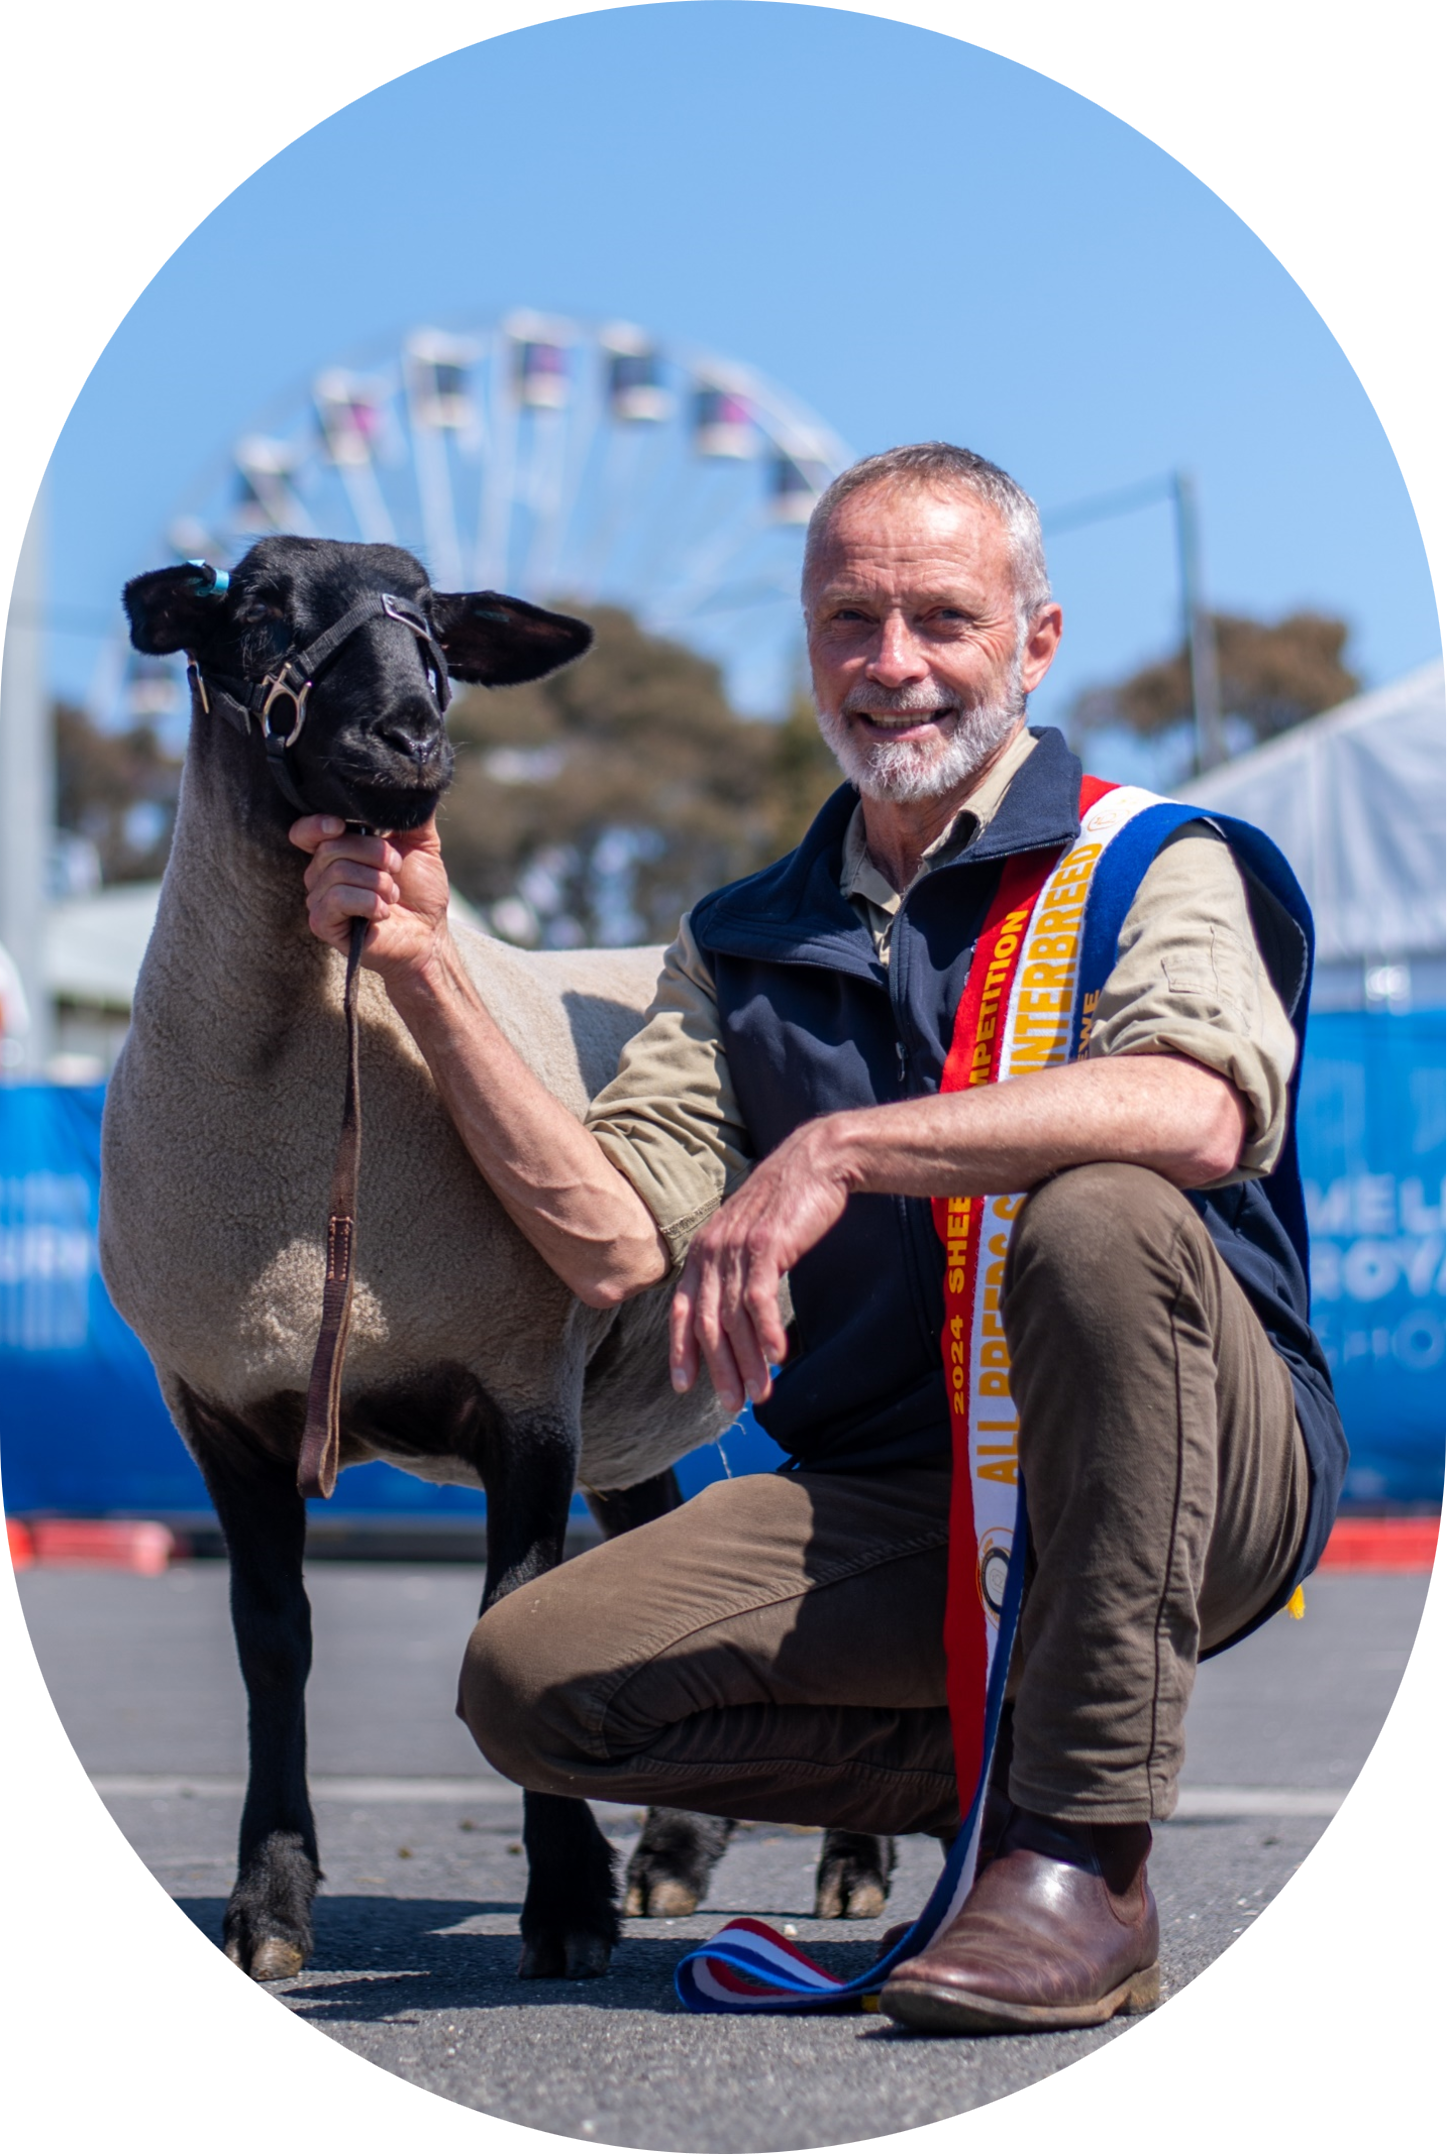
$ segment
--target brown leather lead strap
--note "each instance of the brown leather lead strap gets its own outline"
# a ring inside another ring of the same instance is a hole
[[[351,924],[344,994],[347,1035],[347,1073],[342,1126],[334,1163],[327,1234],[322,1320],[308,1388],[306,1418],[297,1471],[297,1485],[302,1497],[330,1498],[337,1480],[340,1444],[340,1391],[353,1290],[356,1216],[361,1140],[359,1061],[358,977],[368,921],[356,917]]]

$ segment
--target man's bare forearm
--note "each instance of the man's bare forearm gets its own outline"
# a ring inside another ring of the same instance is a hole
[[[1218,1074],[1180,1056],[1153,1054],[1106,1058],[1028,1075],[1009,1082],[831,1117],[842,1171],[851,1189],[912,1195],[978,1194],[1029,1188],[1060,1169],[1102,1160],[1144,1165],[1185,1189],[1215,1182],[1237,1166],[1247,1128],[1244,1107],[1234,1087]]]
[[[854,1192],[947,1196],[1028,1190],[1059,1169],[1096,1162],[1134,1162],[1188,1189],[1230,1174],[1239,1159],[1246,1123],[1245,1106],[1228,1080],[1184,1058],[1157,1054],[1078,1064],[968,1091],[827,1115],[795,1129],[695,1236],[673,1306],[669,1337],[674,1387],[688,1390],[703,1360],[720,1399],[732,1407],[770,1397],[771,1369],[788,1351],[777,1299],[778,1281],[836,1224]]]
[[[607,1308],[664,1279],[669,1268],[668,1252],[652,1215],[628,1179],[613,1166],[588,1130],[550,1094],[505,1038],[477,994],[449,937],[441,937],[427,963],[384,974],[389,996],[426,1060],[444,1105],[470,1155],[508,1213],[561,1279],[587,1304]]]

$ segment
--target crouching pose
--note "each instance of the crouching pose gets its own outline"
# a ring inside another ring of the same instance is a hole
[[[1179,818],[1141,875],[1110,955],[1083,1056],[1001,1082],[941,1088],[955,1020],[1001,879],[1073,845],[1082,817],[1082,771],[1059,734],[1024,720],[1061,637],[1032,503],[1002,471],[964,450],[930,443],[868,459],[829,488],[808,532],[803,594],[818,719],[846,777],[790,857],[694,906],[667,957],[651,1015],[582,1125],[552,1100],[511,1051],[450,950],[437,836],[357,840],[313,818],[300,826],[315,933],[341,944],[352,914],[372,919],[367,954],[426,1058],[470,1154],[520,1228],[583,1301],[605,1307],[678,1272],[671,1355],[680,1390],[706,1369],[725,1404],[749,1400],[788,1459],[780,1473],[734,1479],[502,1600],[475,1627],[461,1679],[460,1710],[496,1767],[535,1790],[874,1833],[953,1833],[960,1816],[941,1639],[950,1556],[951,1414],[941,1351],[947,1267],[929,1199],[1023,1191],[990,1320],[1003,1337],[1017,1429],[997,1449],[1028,1490],[1029,1553],[1021,1618],[977,1881],[947,1931],[891,1975],[883,2005],[901,2021],[934,2030],[1085,2025],[1153,2002],[1159,1927],[1146,1873],[1152,1821],[1173,1811],[1195,1665],[1279,1609],[1322,1552],[1345,1468],[1344,1443],[1290,1231],[1289,1117],[1309,956],[1303,927],[1213,825]]]

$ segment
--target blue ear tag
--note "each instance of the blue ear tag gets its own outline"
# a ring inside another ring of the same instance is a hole
[[[230,579],[229,572],[214,567],[203,559],[188,559],[187,564],[205,572],[209,580],[196,594],[201,597],[221,597],[228,591]]]

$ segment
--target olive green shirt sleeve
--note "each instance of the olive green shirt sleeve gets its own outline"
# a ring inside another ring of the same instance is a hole
[[[633,1184],[656,1219],[676,1265],[681,1262],[693,1233],[748,1172],[754,1157],[729,1074],[713,977],[684,915],[676,942],[667,950],[654,999],[639,1031],[626,1044],[615,1079],[594,1099],[586,1120],[608,1158]]]

